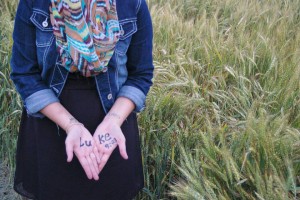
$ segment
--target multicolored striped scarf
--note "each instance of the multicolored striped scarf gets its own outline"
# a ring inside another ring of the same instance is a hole
[[[116,4],[116,0],[51,0],[50,11],[50,16],[56,41],[56,45],[63,64],[67,70],[71,72],[80,71],[82,75],[87,77],[96,75],[105,70],[114,52],[115,46],[119,38],[120,32],[120,28],[117,15]]]

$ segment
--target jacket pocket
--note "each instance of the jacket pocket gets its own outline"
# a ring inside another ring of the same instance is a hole
[[[126,19],[125,20],[121,20],[119,21],[120,25],[121,32],[122,32],[120,36],[118,43],[117,41],[116,50],[115,48],[116,53],[120,54],[121,55],[125,55],[130,44],[131,38],[131,37],[137,30],[137,28],[136,19],[129,19],[131,20]]]
[[[52,25],[51,23],[49,14],[39,10],[34,10],[32,15],[30,19],[32,22],[36,27],[36,46],[39,47],[46,47],[51,45],[53,41],[53,37],[54,38]]]

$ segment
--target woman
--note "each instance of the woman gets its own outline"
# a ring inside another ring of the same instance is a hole
[[[14,187],[17,192],[26,198],[44,200],[61,200],[128,199],[132,199],[143,186],[143,177],[138,130],[135,113],[140,111],[144,108],[145,98],[152,84],[153,69],[152,52],[152,26],[149,11],[145,0],[20,0],[15,20],[15,26],[13,36],[14,41],[11,62],[12,71],[11,77],[24,103],[24,110],[22,115],[17,147],[16,166]]]

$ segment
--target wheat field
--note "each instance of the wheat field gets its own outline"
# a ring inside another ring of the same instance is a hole
[[[145,187],[136,199],[164,199],[255,200],[277,200],[300,199],[300,0],[166,0],[148,0],[154,27],[154,53],[155,71],[154,84],[148,96],[146,109],[139,116],[145,180]],[[17,0],[2,0],[0,8],[0,159],[8,172],[6,184],[10,184],[13,177],[15,146],[22,104],[9,77],[9,61],[11,54],[13,21],[17,4]],[[3,199],[18,199],[17,195],[4,195]],[[6,187],[1,179],[0,188]]]

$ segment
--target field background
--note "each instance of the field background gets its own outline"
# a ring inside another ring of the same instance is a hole
[[[149,6],[153,20],[155,40],[154,47],[155,71],[154,85],[149,93],[146,110],[139,115],[145,179],[145,188],[136,199],[243,199],[276,200],[299,199],[300,191],[300,20],[300,0],[148,0]],[[22,104],[9,77],[9,61],[11,54],[13,22],[17,0],[1,0],[0,11],[0,157],[2,168],[0,172],[0,199],[18,199],[9,189],[13,176],[15,147],[18,127]]]

